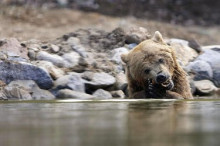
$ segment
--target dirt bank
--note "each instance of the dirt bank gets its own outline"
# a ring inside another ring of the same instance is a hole
[[[38,39],[42,41],[52,40],[62,35],[67,33],[72,32],[80,28],[96,28],[108,31],[112,30],[118,26],[126,28],[134,26],[140,26],[148,29],[152,33],[157,30],[161,31],[165,37],[174,38],[179,38],[187,40],[195,40],[203,45],[220,44],[220,26],[205,27],[197,26],[195,25],[186,27],[163,22],[156,21],[144,19],[140,19],[132,17],[113,17],[91,12],[84,12],[76,10],[64,9],[43,9],[29,8],[10,6],[6,7],[0,7],[0,38],[11,37],[15,37],[21,40]]]

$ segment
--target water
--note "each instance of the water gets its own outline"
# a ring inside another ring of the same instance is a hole
[[[80,101],[64,100],[66,101],[32,102],[0,102],[0,146],[189,146],[193,145],[200,146],[220,146],[220,100],[186,101],[162,100],[140,100],[96,101]]]

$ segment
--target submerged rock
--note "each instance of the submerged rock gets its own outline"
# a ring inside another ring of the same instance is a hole
[[[28,63],[24,63],[20,62],[21,63],[9,61],[1,61],[0,64],[0,80],[1,80],[8,84],[9,83],[12,81],[17,80],[33,80],[37,83],[39,87],[45,89],[49,89],[53,86],[53,82],[52,79],[47,71],[41,68],[34,65]]]

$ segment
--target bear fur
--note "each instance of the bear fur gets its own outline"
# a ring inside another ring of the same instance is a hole
[[[153,37],[150,39],[142,42],[126,54],[122,54],[121,57],[122,60],[125,64],[125,68],[128,82],[128,86],[129,98],[138,98],[136,99],[145,98],[157,98],[180,99],[191,99],[193,98],[191,93],[190,86],[188,81],[186,72],[180,66],[176,59],[175,51],[169,46],[165,43],[160,32],[156,31]]]

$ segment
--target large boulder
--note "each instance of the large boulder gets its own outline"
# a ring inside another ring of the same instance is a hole
[[[33,80],[37,83],[40,88],[47,89],[51,88],[53,86],[53,82],[52,79],[47,71],[44,69],[28,63],[7,61],[0,61],[0,80],[1,80],[8,84],[9,83],[12,81],[17,80]]]

